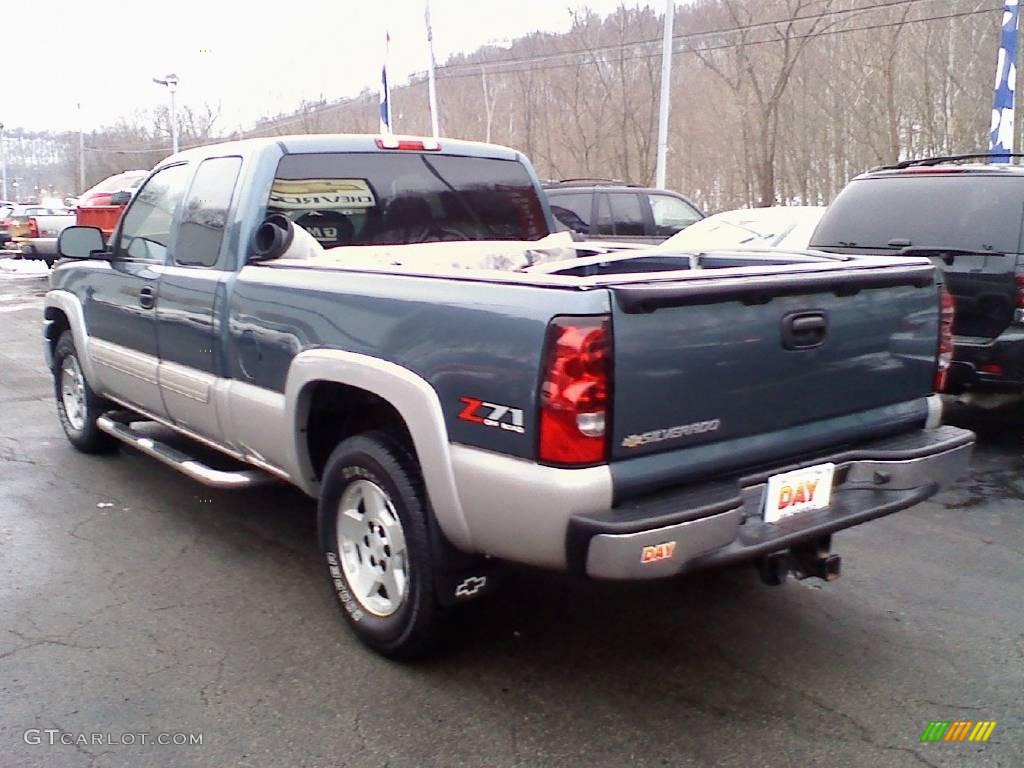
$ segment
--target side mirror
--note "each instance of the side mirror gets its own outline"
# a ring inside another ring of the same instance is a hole
[[[64,229],[60,234],[58,240],[58,252],[63,258],[78,259],[88,259],[100,257],[106,251],[102,232],[98,227],[78,226],[71,226]]]
[[[109,205],[114,206],[126,206],[131,201],[132,195],[130,191],[117,191],[112,194],[110,198]]]

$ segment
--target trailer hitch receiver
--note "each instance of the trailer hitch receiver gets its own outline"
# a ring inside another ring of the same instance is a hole
[[[759,560],[757,565],[762,580],[766,585],[776,586],[782,584],[791,572],[796,579],[817,578],[827,581],[833,581],[839,578],[841,571],[841,557],[830,551],[830,535],[807,543],[798,545],[786,551],[772,553]]]

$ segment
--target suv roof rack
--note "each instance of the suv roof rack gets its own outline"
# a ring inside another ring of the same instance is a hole
[[[985,153],[978,153],[944,156],[940,156],[902,161],[894,164],[878,166],[868,172],[873,172],[885,170],[900,170],[912,167],[924,167],[953,162],[976,159],[1008,158],[1022,158],[1024,154],[1018,153],[996,152],[989,152]]]
[[[579,177],[581,178],[570,178],[545,182],[548,184],[555,185],[580,185],[607,186],[605,185],[620,186],[637,186],[620,180],[600,178]]]

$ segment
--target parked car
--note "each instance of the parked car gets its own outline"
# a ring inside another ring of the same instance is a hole
[[[730,210],[714,214],[696,222],[664,242],[662,248],[712,249],[719,248],[755,248],[778,247],[800,250],[807,249],[811,235],[824,212],[825,207],[803,206],[779,206],[773,207]]]
[[[44,208],[36,206],[24,206],[13,211],[9,217],[9,248],[19,253],[21,258],[29,260],[44,260],[50,268],[57,259],[57,245],[59,234],[67,227],[76,223],[76,215],[74,211],[62,208]]]
[[[681,194],[671,191],[626,185],[620,182],[578,179],[544,183],[544,188],[553,214],[557,220],[570,229],[583,235],[602,240],[644,243],[660,243],[703,218],[702,212],[689,200]]]
[[[13,202],[4,201],[0,201],[0,250],[5,250],[7,242],[9,238],[9,225],[7,220],[9,215],[14,209],[17,204]]]
[[[52,208],[35,203],[17,204],[10,208],[3,221],[3,226],[6,231],[6,245],[16,248],[19,244],[20,240],[31,237],[41,237],[43,232],[52,231],[60,225],[66,217],[71,216],[70,223],[75,223],[75,213],[65,208]]]
[[[113,231],[128,201],[149,173],[143,170],[133,170],[120,173],[105,179],[82,194],[77,200],[77,224],[84,226],[98,226],[108,238]]]
[[[941,271],[955,303],[953,362],[945,390],[983,405],[999,405],[1024,395],[1024,247],[1020,238],[1024,227],[1024,168],[1015,165],[961,162],[989,158],[985,154],[911,160],[859,175],[837,196],[810,239],[811,248],[842,254],[905,255],[928,256]]]
[[[737,562],[757,562],[769,584],[789,573],[833,579],[840,561],[830,548],[831,533],[918,504],[963,473],[973,446],[972,432],[941,425],[941,404],[932,394],[949,330],[942,322],[937,272],[926,259],[725,251],[651,257],[643,250],[576,258],[571,238],[559,235],[532,168],[518,151],[483,144],[402,137],[309,135],[260,139],[188,150],[165,160],[139,189],[108,245],[97,227],[66,228],[46,299],[44,333],[61,425],[75,448],[94,453],[121,441],[197,480],[220,488],[244,488],[275,479],[291,482],[317,500],[323,566],[346,620],[364,644],[395,658],[425,653],[437,641],[449,608],[487,593],[503,560],[607,579],[652,579]],[[237,469],[216,468],[137,424],[153,421],[240,461]]]

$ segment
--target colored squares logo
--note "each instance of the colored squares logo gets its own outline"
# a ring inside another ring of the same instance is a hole
[[[987,742],[998,721],[931,721],[920,737],[920,742],[956,741]]]

